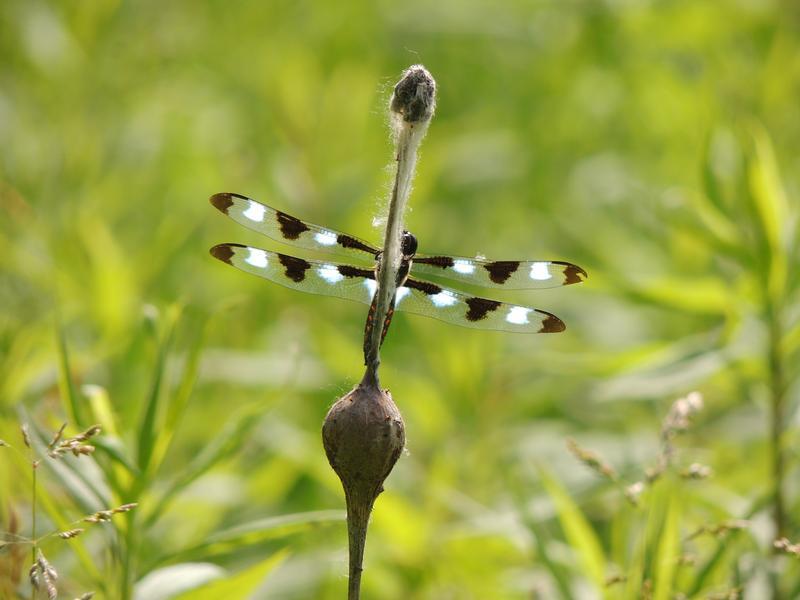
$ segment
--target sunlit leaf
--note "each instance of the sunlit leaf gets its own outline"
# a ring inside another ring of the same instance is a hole
[[[167,600],[216,580],[225,577],[225,570],[221,567],[212,563],[181,563],[158,569],[149,573],[134,586],[134,600]]]
[[[249,598],[263,582],[268,575],[287,558],[288,552],[282,551],[274,554],[265,560],[250,567],[241,572],[223,579],[217,580],[177,597],[177,600],[217,600],[223,598]]]

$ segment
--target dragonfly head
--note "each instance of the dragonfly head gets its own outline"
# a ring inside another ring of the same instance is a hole
[[[418,244],[416,237],[408,231],[404,231],[401,240],[401,251],[404,259],[407,260],[412,259],[417,250]]]

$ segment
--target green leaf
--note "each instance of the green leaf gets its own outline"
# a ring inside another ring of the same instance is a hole
[[[705,196],[708,199],[719,214],[725,214],[727,210],[726,202],[724,196],[723,186],[715,172],[712,153],[713,132],[710,132],[706,137],[702,162],[702,179]]]
[[[786,229],[789,212],[789,206],[780,178],[777,162],[772,144],[764,128],[758,124],[752,124],[750,131],[753,141],[753,152],[748,161],[747,179],[749,190],[748,198],[752,203],[761,234],[769,250],[769,269],[767,282],[771,298],[779,298],[783,295],[786,283],[788,261],[786,243]]]
[[[182,563],[168,566],[152,571],[142,578],[134,587],[134,600],[167,600],[196,589],[207,584],[212,581],[225,577],[225,569],[213,563],[201,563]]]
[[[93,422],[99,424],[102,428],[103,434],[118,437],[119,435],[116,425],[114,412],[106,389],[98,385],[86,384],[81,387],[81,391],[88,401],[89,406],[91,410]]]
[[[654,587],[653,600],[667,600],[672,597],[674,575],[677,567],[677,563],[680,553],[680,523],[681,507],[677,493],[673,491],[668,502],[667,512],[657,545],[657,551],[655,560]]]
[[[194,600],[245,599],[251,596],[268,575],[287,558],[288,552],[284,550],[274,554],[267,559],[248,568],[241,572],[221,580],[217,580],[179,596],[175,600]]]
[[[149,468],[154,449],[160,430],[158,420],[163,395],[162,388],[167,359],[171,350],[176,327],[181,311],[180,307],[172,306],[167,316],[163,338],[160,343],[150,391],[146,404],[139,429],[138,444],[138,464],[142,473],[147,473]],[[140,488],[145,482],[143,477],[140,481]]]
[[[86,426],[88,423],[85,418],[83,408],[71,377],[70,360],[64,332],[59,320],[56,325],[56,333],[59,362],[59,387],[62,398],[66,398],[66,406],[72,422],[76,427]]]
[[[167,409],[166,415],[155,446],[152,458],[153,469],[157,469],[168,451],[177,428],[188,404],[193,390],[196,379],[203,347],[206,325],[205,319],[197,328],[199,332],[191,344],[189,355],[184,366],[182,375],[176,391]]]
[[[571,498],[565,489],[553,476],[540,466],[539,471],[544,486],[555,506],[559,521],[569,544],[579,555],[585,571],[598,590],[605,595],[605,582],[606,560],[602,547],[590,523]]]

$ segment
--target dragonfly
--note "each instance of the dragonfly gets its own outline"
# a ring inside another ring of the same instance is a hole
[[[401,242],[402,260],[398,272],[395,295],[383,325],[382,343],[395,310],[421,315],[464,327],[522,333],[557,333],[565,330],[565,323],[554,314],[543,310],[470,295],[426,280],[431,276],[479,287],[511,290],[551,288],[579,283],[588,277],[585,270],[571,262],[538,260],[497,260],[417,253],[417,238],[405,230]],[[360,302],[375,307],[377,275],[382,250],[360,238],[302,220],[243,195],[232,193],[218,193],[210,197],[211,204],[234,221],[271,239],[301,249],[357,257],[371,262],[370,267],[319,260],[312,260],[236,243],[219,244],[209,249],[212,256],[240,270],[295,290]],[[373,325],[370,311],[367,321],[367,335]]]

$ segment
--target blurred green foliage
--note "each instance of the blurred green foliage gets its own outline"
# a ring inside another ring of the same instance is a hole
[[[5,0],[0,7],[0,438],[19,446],[18,423],[29,420],[44,440],[66,419],[72,431],[98,421],[105,429],[94,458],[41,467],[40,531],[65,525],[95,510],[136,500],[138,510],[69,542],[47,542],[64,595],[94,589],[103,597],[343,598],[346,546],[340,485],[324,458],[319,431],[326,409],[361,376],[362,306],[288,291],[225,267],[207,255],[210,245],[226,241],[270,245],[212,210],[205,199],[216,191],[242,192],[295,215],[376,241],[391,178],[391,151],[385,107],[400,70],[417,61],[428,66],[439,84],[438,109],[423,148],[407,223],[425,252],[572,260],[590,271],[587,284],[542,293],[497,295],[557,312],[569,326],[560,336],[516,336],[460,330],[428,319],[397,317],[384,349],[382,377],[405,417],[409,444],[376,505],[366,550],[365,598],[637,598],[646,584],[658,599],[679,592],[698,598],[742,586],[747,597],[800,595],[800,566],[788,557],[771,559],[775,432],[769,408],[781,404],[786,536],[798,540],[798,360],[800,352],[798,242],[800,7],[780,0],[644,0],[461,2],[154,2]],[[565,449],[568,435],[602,453],[631,482],[657,455],[660,423],[674,398],[692,389],[702,390],[707,408],[679,444],[682,461],[709,464],[716,475],[704,481],[660,480],[640,508],[631,507],[618,489],[581,466]],[[30,531],[30,476],[24,459],[0,452],[0,530]],[[734,518],[750,519],[746,532],[685,542],[692,531]],[[675,566],[684,551],[696,554],[695,564]],[[602,579],[617,574],[627,581],[606,588]]]

